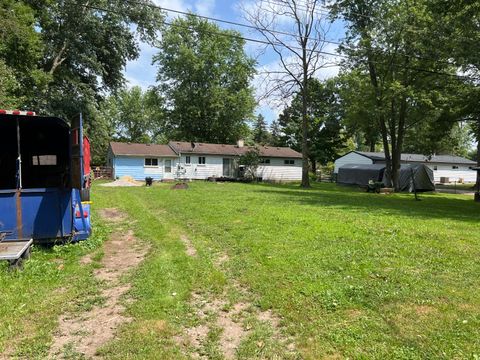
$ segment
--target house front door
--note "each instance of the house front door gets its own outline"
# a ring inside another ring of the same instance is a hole
[[[164,162],[164,178],[167,179],[173,179],[173,175],[172,160],[170,159],[165,159]]]
[[[233,159],[227,158],[223,158],[223,176],[226,177],[232,177],[234,176],[234,172]]]

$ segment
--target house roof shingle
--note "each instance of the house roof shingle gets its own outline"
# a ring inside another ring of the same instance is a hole
[[[451,155],[437,155],[427,156],[419,154],[411,154],[407,153],[405,154],[401,154],[401,161],[408,162],[436,163],[449,163],[471,165],[476,165],[476,162],[459,156]],[[381,161],[385,160],[385,155],[381,152],[370,152],[354,151],[359,154],[367,157],[373,160],[377,160]]]
[[[168,145],[148,144],[128,143],[118,142],[111,142],[110,144],[112,151],[114,155],[121,155],[144,156],[172,157],[176,157],[177,155],[173,149]]]
[[[172,148],[178,152],[185,154],[219,155],[234,156],[240,156],[244,154],[249,150],[253,149],[255,147],[248,146],[238,147],[237,145],[221,144],[198,143],[171,141],[169,144]],[[302,158],[302,155],[293,149],[287,147],[257,146],[260,156],[265,157],[296,158]]]

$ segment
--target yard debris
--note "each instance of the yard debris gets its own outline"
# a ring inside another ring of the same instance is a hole
[[[107,286],[101,293],[101,297],[105,299],[105,304],[93,306],[91,310],[80,314],[63,314],[59,320],[59,327],[50,350],[49,358],[65,358],[64,351],[67,349],[87,358],[95,358],[98,348],[114,338],[116,330],[121,324],[131,321],[124,313],[124,306],[120,304],[120,299],[130,290],[130,284],[123,284],[120,280],[128,271],[136,267],[144,258],[148,249],[135,238],[131,230],[123,234],[113,234],[104,245],[104,256],[101,262],[102,267],[94,271],[95,278],[105,282]],[[91,257],[87,255],[88,260],[81,261],[85,264],[91,263]],[[102,216],[109,215],[107,210]],[[123,213],[121,218],[126,218]]]
[[[138,187],[143,185],[143,182],[138,181],[134,180],[131,176],[123,176],[118,179],[112,182],[101,184],[101,186],[112,187]]]
[[[184,190],[188,189],[188,184],[184,183],[178,183],[174,185],[170,188],[173,190]]]

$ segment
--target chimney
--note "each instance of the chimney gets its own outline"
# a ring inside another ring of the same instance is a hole
[[[239,148],[243,148],[244,146],[244,141],[243,139],[239,139],[237,142],[237,147]]]

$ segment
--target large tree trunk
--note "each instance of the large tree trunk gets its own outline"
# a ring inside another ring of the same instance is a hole
[[[303,86],[301,87],[302,99],[302,157],[303,161],[302,168],[302,180],[301,187],[306,188],[310,188],[309,171],[309,167],[308,134],[308,76],[308,69],[306,47],[306,41],[302,45],[303,63]]]
[[[301,186],[304,188],[310,188],[309,173],[308,138],[308,125],[307,104],[306,87],[303,88],[302,95],[302,100],[303,104],[302,109],[302,158],[303,162],[302,167],[302,181]]]
[[[477,132],[476,136],[477,144],[477,168],[480,168],[480,117],[477,121]],[[479,191],[480,191],[480,170],[477,170],[476,186],[476,190]]]

